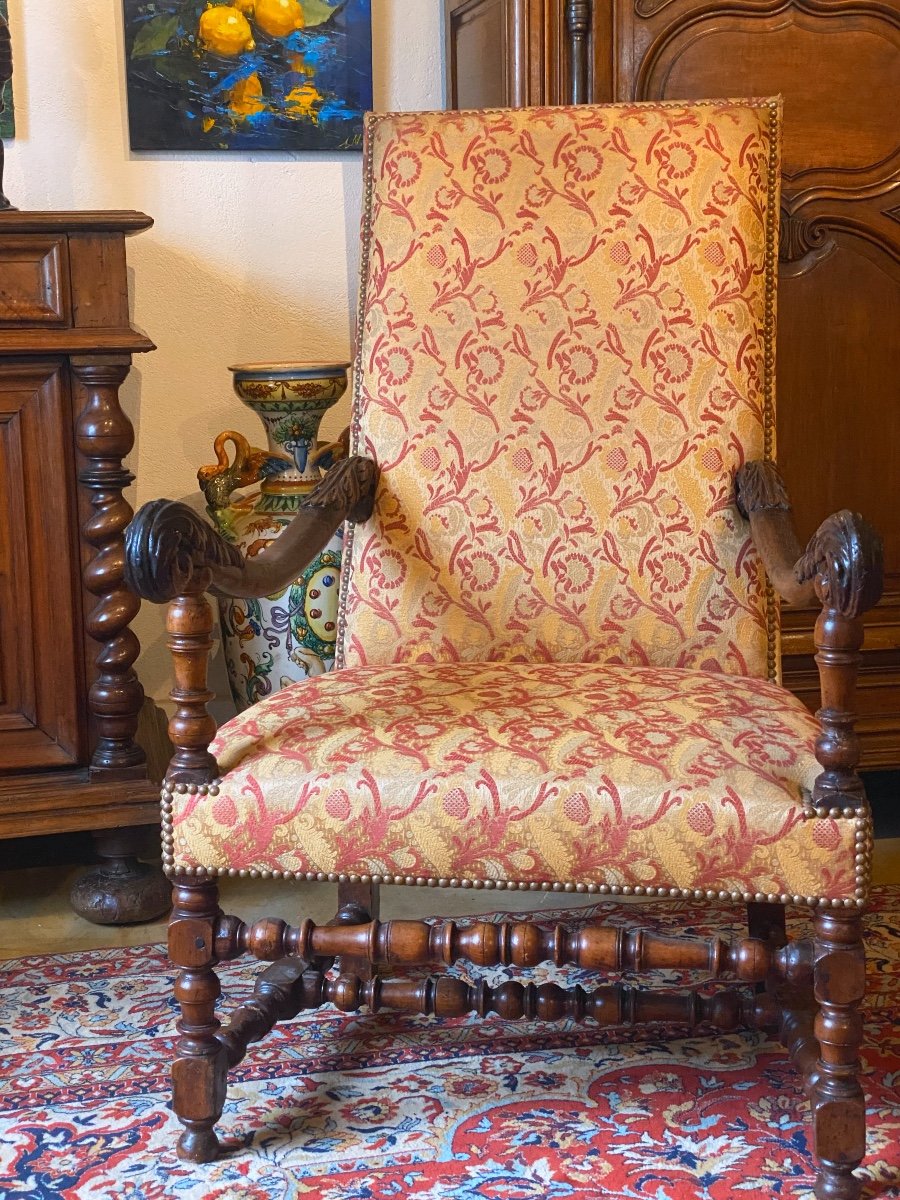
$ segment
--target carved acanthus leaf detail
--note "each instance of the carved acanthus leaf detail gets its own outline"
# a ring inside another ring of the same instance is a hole
[[[798,582],[815,580],[816,592],[823,606],[836,610],[846,617],[855,618],[874,606],[881,597],[883,586],[883,550],[881,537],[860,515],[846,510],[841,510],[830,517],[820,526],[795,568]]]
[[[373,510],[378,473],[377,465],[371,459],[356,455],[337,462],[304,501],[300,509],[340,509],[344,511],[347,519],[353,522],[362,522],[368,520]]]
[[[789,511],[791,507],[784,483],[774,463],[761,460],[754,460],[746,463],[737,471],[735,478],[736,504],[741,515],[746,519],[754,512],[766,510],[776,510]]]
[[[144,598],[160,604],[182,595],[192,595],[214,589],[228,595],[267,595],[280,589],[258,574],[258,568],[265,566],[266,550],[252,561],[252,565],[210,525],[183,503],[160,500],[144,505],[132,521],[126,533],[126,578],[129,586]],[[302,551],[305,536],[308,562],[345,519],[357,522],[368,520],[373,510],[378,471],[374,462],[359,455],[338,462],[299,506],[289,528],[298,531]],[[258,582],[263,590],[243,590],[249,580],[252,586]],[[288,581],[298,571],[288,571]],[[288,529],[281,536],[287,540]],[[238,591],[228,590],[236,584]]]
[[[243,560],[239,550],[224,540],[214,528],[183,503],[162,499],[147,503],[140,509],[128,527],[125,537],[125,579],[128,586],[143,598],[158,603],[164,603],[179,595],[198,594],[210,587],[212,567],[226,565],[239,566]]]

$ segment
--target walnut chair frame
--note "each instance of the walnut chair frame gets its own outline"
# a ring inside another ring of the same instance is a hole
[[[696,892],[696,899],[737,898],[747,903],[748,937],[733,941],[662,936],[595,923],[574,931],[561,924],[548,931],[529,921],[497,924],[378,920],[378,883],[367,876],[311,876],[338,883],[339,911],[328,926],[269,919],[249,925],[219,909],[217,882],[199,869],[174,874],[171,846],[164,847],[164,865],[175,887],[168,948],[180,972],[174,990],[182,1012],[173,1078],[173,1108],[185,1128],[177,1148],[180,1157],[198,1163],[212,1161],[220,1150],[215,1128],[225,1103],[227,1073],[276,1023],[328,1003],[343,1011],[396,1009],[440,1016],[494,1013],[505,1019],[593,1020],[605,1026],[663,1022],[731,1029],[745,1025],[777,1032],[796,1066],[811,1104],[819,1200],[856,1200],[862,1187],[853,1172],[865,1155],[865,1102],[859,1079],[865,964],[862,931],[865,896],[814,907],[814,938],[787,941],[784,905],[813,903],[801,896]],[[215,733],[206,678],[214,616],[205,592],[248,598],[274,594],[295,579],[343,521],[365,521],[373,509],[378,468],[368,459],[352,455],[329,472],[280,539],[249,562],[184,504],[160,500],[143,506],[127,532],[127,582],[145,598],[169,605],[167,625],[175,675],[170,733],[175,750],[162,793],[164,828],[171,814],[174,791],[217,795],[218,766],[208,749]],[[864,879],[871,863],[867,803],[857,768],[860,750],[854,728],[854,695],[863,634],[862,614],[877,602],[882,590],[881,540],[860,516],[844,510],[826,519],[803,551],[797,538],[784,485],[771,461],[745,463],[736,477],[736,498],[774,589],[791,604],[822,604],[815,635],[822,691],[816,756],[821,767],[811,800],[817,815],[855,819],[857,876]],[[496,988],[439,975],[420,981],[384,978],[389,966],[450,963],[463,957],[478,965],[529,967],[546,960],[602,972],[676,968],[758,985],[751,1001],[727,989],[706,1000],[693,993],[642,991],[608,984],[591,991],[510,982]],[[220,993],[216,964],[245,955],[274,963],[257,980],[254,997],[222,1025],[215,1013]],[[558,890],[612,893],[609,887],[551,885]],[[668,895],[667,890],[634,887],[621,892]],[[280,872],[241,871],[230,874],[276,876]],[[336,961],[338,977],[325,977]]]

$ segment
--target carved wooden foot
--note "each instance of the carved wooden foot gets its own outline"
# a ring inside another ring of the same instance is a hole
[[[814,1028],[819,1047],[816,1082],[811,1092],[815,1153],[820,1167],[814,1192],[819,1200],[858,1200],[862,1184],[852,1173],[865,1156],[865,1100],[859,1080],[862,1021],[858,1006],[864,995],[865,965],[860,912],[829,912],[816,915],[814,983],[815,997],[819,1005]]]
[[[138,829],[107,830],[94,834],[95,845],[101,863],[76,880],[70,894],[70,902],[75,912],[86,920],[103,925],[116,925],[148,922],[166,913],[171,905],[171,885],[159,867],[140,862],[136,856],[140,839]]]
[[[219,1153],[219,1143],[213,1128],[221,1115],[226,1095],[228,1062],[227,1050],[218,1036],[220,1024],[215,1015],[215,1005],[221,991],[219,981],[213,968],[216,964],[214,941],[215,924],[219,914],[217,885],[213,882],[181,878],[175,881],[174,904],[169,926],[169,952],[172,962],[183,969],[176,981],[175,994],[183,1013],[177,1027],[181,1035],[172,1072],[174,1112],[185,1127],[177,1146],[179,1158],[198,1163],[213,1161]]]

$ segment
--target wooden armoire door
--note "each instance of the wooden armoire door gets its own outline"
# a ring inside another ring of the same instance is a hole
[[[801,539],[810,535],[825,516],[841,507],[862,511],[885,537],[885,597],[866,622],[866,648],[859,689],[865,767],[900,767],[900,505],[897,501],[900,467],[900,0],[871,4],[858,0],[585,0],[543,0],[543,28],[529,27],[530,52],[542,63],[549,55],[561,65],[539,102],[681,99],[783,94],[785,104],[778,342],[778,460],[790,488]],[[818,704],[818,675],[812,658],[814,611],[783,610],[783,662],[784,682],[813,708]],[[511,63],[519,78],[534,77],[536,68],[519,54]],[[448,57],[448,77],[460,69],[460,54]]]
[[[447,68],[447,107],[457,109],[553,104],[562,102],[569,77],[563,0],[444,0]],[[589,30],[585,27],[584,35],[585,51]]]
[[[900,0],[873,5],[856,0],[805,0],[773,6],[770,0],[730,0],[716,5],[704,0],[614,0],[613,18],[601,2],[593,15],[594,60],[609,54],[616,99],[674,99],[781,94],[784,100],[778,342],[778,460],[789,486],[801,539],[811,534],[825,515],[841,507],[863,512],[885,537],[885,598],[866,621],[866,653],[858,691],[866,767],[897,767],[900,755],[900,419]],[[814,707],[818,700],[818,678],[812,658],[814,611],[784,611],[783,667],[785,683]]]

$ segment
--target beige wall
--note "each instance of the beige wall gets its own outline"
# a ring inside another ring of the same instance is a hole
[[[17,141],[7,149],[6,193],[21,209],[137,208],[155,217],[155,228],[128,242],[134,322],[157,343],[156,353],[138,358],[122,399],[137,428],[137,443],[130,463],[138,478],[132,501],[135,505],[158,496],[181,498],[196,495],[196,466],[211,460],[211,441],[220,430],[233,425],[260,441],[256,423],[231,394],[227,365],[252,359],[350,358],[352,308],[356,285],[361,168],[359,154],[271,155],[214,154],[132,155],[128,147],[121,0],[9,0],[10,18],[14,41]],[[375,107],[405,109],[441,107],[441,0],[373,0]],[[146,605],[135,626],[144,646],[139,672],[149,693],[160,698],[167,689],[168,663],[163,644],[162,611]],[[326,434],[345,424],[346,408],[333,412]]]

